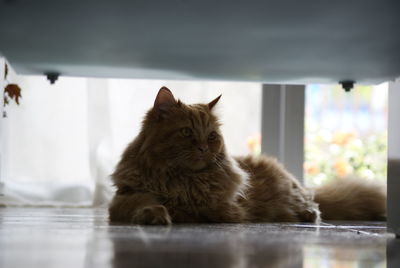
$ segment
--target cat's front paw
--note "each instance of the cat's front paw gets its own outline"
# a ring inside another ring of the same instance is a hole
[[[171,223],[171,218],[167,210],[164,206],[160,205],[154,205],[152,206],[147,206],[136,210],[132,218],[132,223],[138,224],[149,225],[170,225]]]

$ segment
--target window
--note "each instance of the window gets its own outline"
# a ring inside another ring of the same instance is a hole
[[[310,186],[319,185],[335,178],[344,178],[348,176],[356,176],[368,179],[386,181],[387,149],[387,113],[388,105],[387,101],[388,85],[386,83],[376,86],[357,86],[349,93],[345,92],[340,86],[324,85],[308,85],[306,91],[305,146],[305,161],[304,165],[305,177],[305,183]]]

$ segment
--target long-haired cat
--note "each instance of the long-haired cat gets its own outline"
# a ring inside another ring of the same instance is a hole
[[[140,133],[126,149],[112,176],[117,190],[109,208],[110,220],[114,222],[124,222],[136,224],[158,224],[210,222],[219,223],[264,222],[317,222],[320,218],[328,220],[371,220],[384,218],[386,211],[386,197],[383,188],[375,185],[362,183],[356,180],[342,180],[337,183],[317,189],[306,189],[280,164],[269,156],[232,158],[226,151],[218,117],[212,112],[220,97],[207,104],[198,104],[188,105],[176,100],[170,90],[164,87],[159,92],[152,108],[148,111],[143,121]]]

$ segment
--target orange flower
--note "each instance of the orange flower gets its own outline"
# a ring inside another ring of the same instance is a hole
[[[261,135],[259,134],[257,134],[252,136],[247,139],[247,146],[250,152],[255,152],[260,148],[261,144]]]
[[[343,177],[347,175],[351,172],[351,167],[349,163],[343,159],[340,158],[336,160],[334,164],[334,168],[336,172],[336,173],[339,177]]]
[[[315,175],[319,173],[320,171],[318,165],[314,163],[305,162],[304,165],[304,169],[306,173],[307,174],[311,175]]]
[[[356,134],[353,132],[338,132],[336,133],[335,133],[332,139],[332,143],[339,145],[345,145],[349,143],[351,141],[356,138]]]

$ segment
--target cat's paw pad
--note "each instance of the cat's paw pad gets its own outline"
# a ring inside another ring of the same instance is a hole
[[[171,223],[171,218],[167,210],[164,206],[160,205],[156,205],[152,206],[147,206],[140,209],[135,212],[132,218],[132,222],[136,224],[153,225],[170,225]]]

